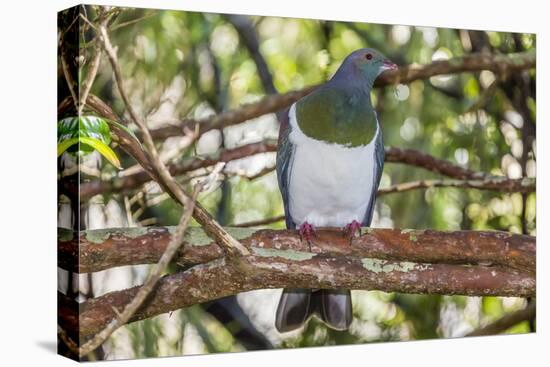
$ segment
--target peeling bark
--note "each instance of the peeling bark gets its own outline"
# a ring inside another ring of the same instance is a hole
[[[390,292],[479,296],[535,296],[535,277],[520,271],[497,267],[472,266],[403,262],[366,258],[339,257],[333,258],[322,255],[292,250],[281,250],[263,249],[250,256],[233,258],[220,258],[205,264],[197,265],[184,272],[166,276],[160,280],[148,301],[131,318],[130,323],[181,308],[250,290],[286,287],[336,289],[340,288],[378,290]],[[116,316],[112,308],[120,309],[133,299],[140,286],[129,289],[112,292],[80,304],[79,328],[81,338],[97,333]],[[70,313],[71,307],[63,307],[60,316],[62,327],[70,327],[75,316]]]
[[[301,241],[297,232],[289,230],[259,230],[251,228],[234,228],[228,227],[228,231],[251,251],[271,251],[275,254],[279,251],[292,251],[314,255],[320,254],[334,257],[349,256],[361,258],[368,257],[381,259],[433,263],[497,265],[516,269],[535,274],[536,252],[535,237],[494,231],[451,231],[383,229],[365,228],[361,236],[352,240],[352,245],[339,229],[317,229],[317,236],[309,243]],[[171,236],[172,227],[142,227],[84,231],[79,234],[60,229],[58,241],[58,267],[81,273],[98,271],[122,265],[133,265],[157,262],[164,251]],[[199,228],[189,228],[186,238],[186,243],[175,257],[175,261],[186,266],[204,263],[223,257],[223,251]]]

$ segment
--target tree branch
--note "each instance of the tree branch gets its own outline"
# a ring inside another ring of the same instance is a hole
[[[329,258],[293,250],[275,251],[259,248],[250,256],[218,259],[208,263],[195,266],[184,272],[166,276],[160,280],[149,301],[135,313],[130,322],[141,320],[174,310],[246,291],[260,289],[285,287],[335,289],[341,288],[379,290],[388,292],[439,294],[458,294],[472,296],[533,296],[535,292],[535,278],[525,273],[498,267],[467,266],[443,264],[427,264],[407,262],[397,262],[367,258],[355,258],[347,257]],[[134,298],[140,287],[112,292],[79,304],[78,329],[82,338],[100,331],[115,315],[112,307],[119,308]],[[60,313],[60,326],[68,328],[75,315]],[[64,296],[60,295],[60,302],[65,303]],[[62,307],[64,311],[72,307]]]
[[[449,161],[437,158],[433,156],[414,149],[405,149],[393,147],[387,147],[385,151],[385,162],[400,163],[423,168],[433,172],[457,179],[483,179],[491,175],[484,172],[476,171],[460,166]]]
[[[132,25],[136,23],[147,19],[157,15],[158,11],[153,9],[150,13],[144,15],[134,19],[124,22],[119,23],[114,25],[110,28],[111,32],[127,26]]]
[[[82,83],[81,90],[79,94],[80,98],[77,113],[80,117],[84,108],[86,104],[87,99],[90,92],[100,66],[101,52],[101,48],[100,44],[96,41],[93,48],[92,54],[91,61],[88,68],[87,75],[85,79]],[[101,12],[98,16],[98,22],[100,26],[105,27],[111,19],[107,14]],[[87,22],[96,29],[92,23],[81,13],[80,17]]]
[[[151,156],[149,162],[153,168],[154,174],[152,178],[157,179],[158,183],[182,205],[189,205],[189,200],[188,196],[176,181],[172,177],[164,164],[160,159],[152,138],[145,123],[137,113],[132,106],[126,92],[119,63],[118,62],[116,52],[111,43],[105,26],[100,26],[100,40],[111,64],[118,90],[133,121],[140,128],[145,144]],[[205,229],[208,233],[218,240],[217,243],[224,248],[227,254],[232,256],[249,254],[247,249],[225,231],[208,213],[200,204],[196,203],[194,206],[193,216]]]
[[[399,184],[387,189],[381,189],[378,195],[420,188],[435,187],[465,187],[510,192],[533,192],[536,187],[536,179],[511,179],[501,176],[493,176],[483,172],[467,169],[446,160],[436,158],[428,154],[412,149],[402,149],[388,146],[385,158],[386,162],[401,163],[419,167],[451,177],[467,181],[431,180],[413,183]],[[277,144],[268,140],[221,151],[206,157],[195,157],[182,163],[168,164],[168,170],[173,177],[198,169],[208,167],[220,162],[227,162],[257,154],[277,151]],[[108,181],[94,181],[82,183],[80,187],[80,198],[84,201],[95,195],[107,192],[111,193],[135,189],[152,179],[149,174],[140,172],[122,177],[116,177]],[[97,97],[90,96],[91,104],[98,104]],[[105,116],[112,119],[113,117]]]
[[[507,314],[494,322],[473,331],[465,336],[482,336],[493,335],[501,333],[518,324],[524,321],[528,321],[534,319],[536,316],[536,302],[530,303],[523,309]]]
[[[82,116],[82,111],[85,105],[90,91],[98,71],[100,63],[101,54],[100,49],[100,45],[96,44],[93,49],[92,59],[88,68],[87,78],[82,82],[82,90],[80,94],[80,100],[78,106],[78,116]]]
[[[182,135],[185,129],[194,129],[197,124],[199,127],[199,134],[203,134],[208,131],[216,129],[220,129],[240,123],[270,113],[276,112],[287,107],[302,97],[308,94],[316,88],[316,86],[303,88],[304,89],[287,93],[267,96],[255,103],[246,104],[238,109],[226,111],[212,116],[200,119],[194,119],[188,118],[184,119],[177,125],[170,125],[152,130],[151,131],[152,138],[156,140],[164,140],[169,137]]]
[[[429,230],[411,230],[366,228],[361,236],[352,240],[352,245],[339,229],[317,229],[317,236],[309,243],[301,241],[299,234],[295,231],[287,230],[259,230],[251,228],[236,228],[226,227],[227,231],[240,240],[251,252],[264,251],[275,253],[279,251],[299,252],[305,254],[338,257],[344,256],[377,258],[387,260],[433,263],[495,265],[511,268],[534,274],[536,259],[536,246],[535,237],[494,231],[463,231],[445,232]],[[67,230],[59,229],[58,248],[58,267],[79,273],[94,272],[118,266],[154,263],[160,258],[172,236],[173,227],[140,227],[82,231],[79,235]],[[212,240],[207,237],[201,228],[189,228],[184,249],[176,255],[175,261],[181,265],[188,266],[210,262],[223,257],[223,252]]]
[[[69,63],[65,41],[62,37],[59,47],[61,50],[60,58],[62,69],[63,74],[66,82],[71,95],[75,110],[78,110],[78,98],[76,88],[75,89],[76,84],[70,69]]]
[[[500,75],[505,78],[511,73],[515,71],[533,68],[536,64],[536,55],[534,50],[529,52],[504,54],[475,53],[453,58],[446,60],[438,60],[426,65],[418,65],[414,64],[401,68],[397,71],[381,75],[375,85],[382,86],[390,84],[409,83],[414,80],[427,79],[433,76],[475,71],[488,70]]]
[[[255,63],[258,74],[264,90],[266,94],[277,94],[278,92],[274,84],[272,73],[270,71],[266,61],[260,51],[260,43],[257,32],[250,18],[246,15],[230,14],[225,17],[233,26],[237,31],[241,40],[244,44]],[[283,118],[283,111],[278,110],[276,114],[279,121]]]
[[[260,52],[259,42],[256,30],[249,17],[245,15],[229,14],[224,17],[233,25],[233,26],[237,31],[241,40],[248,50],[256,65],[257,71],[266,94],[276,94],[278,92],[274,85],[272,75],[264,58]]]
[[[440,180],[422,180],[397,184],[386,188],[379,189],[377,195],[379,196],[392,193],[403,192],[422,188],[443,187],[468,188],[483,190],[491,190],[503,192],[519,192],[523,193],[534,192],[536,188],[536,182],[534,178],[512,179],[506,177],[494,176],[479,180],[450,180],[446,179]]]
[[[243,158],[260,153],[272,152],[276,150],[276,144],[267,140],[266,142],[253,143],[231,149],[227,149],[205,157],[194,157],[182,163],[170,164],[166,167],[172,176],[178,176],[191,171],[212,166],[220,162],[227,162]],[[86,183],[82,183],[80,189],[80,196],[83,201],[87,200],[95,195],[102,193],[124,191],[134,189],[151,180],[150,174],[142,171],[122,177],[116,177],[108,181],[93,181]]]
[[[146,300],[153,290],[180,247],[183,243],[183,239],[193,212],[197,194],[201,190],[197,187],[185,209],[185,211],[180,219],[178,226],[175,229],[174,234],[171,238],[157,264],[149,273],[146,280],[129,302],[123,305],[111,306],[116,315],[98,332],[80,348],[79,353],[81,357],[86,355],[93,351],[103,344],[109,336],[121,326],[127,323]],[[119,307],[124,309],[120,314],[118,311]]]
[[[514,71],[533,68],[536,64],[536,57],[535,52],[528,52],[509,54],[495,54],[477,53],[445,60],[440,60],[424,65],[415,65],[401,66],[397,71],[386,71],[376,80],[375,87],[381,87],[400,83],[405,84],[421,79],[425,79],[439,75],[486,70],[490,70],[505,77]],[[151,131],[153,139],[163,140],[168,137],[182,135],[186,128],[194,130],[194,126],[198,124],[200,134],[213,129],[219,129],[270,113],[274,113],[290,105],[314,90],[318,86],[310,86],[301,90],[293,91],[284,94],[267,96],[255,103],[245,105],[238,109],[229,111],[202,119],[183,119],[179,124],[162,127]]]
[[[275,223],[286,220],[284,215],[280,215],[274,217],[246,222],[234,224],[231,226],[239,228],[253,227],[257,227]]]

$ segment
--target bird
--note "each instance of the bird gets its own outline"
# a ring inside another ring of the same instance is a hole
[[[315,228],[324,226],[341,227],[344,235],[351,239],[361,232],[361,226],[369,226],[374,212],[376,195],[384,167],[384,144],[380,124],[371,100],[370,93],[378,76],[387,70],[395,70],[398,66],[373,48],[361,48],[349,54],[329,80],[291,105],[280,124],[276,164],[277,179],[284,206],[286,228],[298,230],[301,238],[309,243],[316,236]],[[353,318],[350,289],[313,289],[285,288],[280,297],[275,317],[275,328],[282,333],[292,331],[303,327],[312,316],[316,316],[330,328],[343,331],[348,330]]]

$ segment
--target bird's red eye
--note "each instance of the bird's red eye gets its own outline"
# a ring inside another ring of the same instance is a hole
[[[367,53],[365,56],[365,57],[367,60],[371,60],[372,58],[372,54],[371,53]]]

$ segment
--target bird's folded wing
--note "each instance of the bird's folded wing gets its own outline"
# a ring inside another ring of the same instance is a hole
[[[373,166],[374,172],[373,176],[374,183],[369,204],[365,213],[365,216],[362,222],[362,226],[370,226],[374,212],[376,197],[379,185],[383,171],[385,156],[383,136],[380,125],[378,123],[378,130],[377,135],[375,138],[375,157],[374,155],[375,161]]]
[[[282,196],[284,206],[286,226],[290,229],[295,229],[296,225],[293,221],[289,211],[289,187],[292,156],[294,151],[294,145],[291,141],[289,136],[291,131],[291,128],[289,124],[289,112],[288,109],[285,113],[280,125],[279,138],[277,156],[276,167],[278,182]]]

